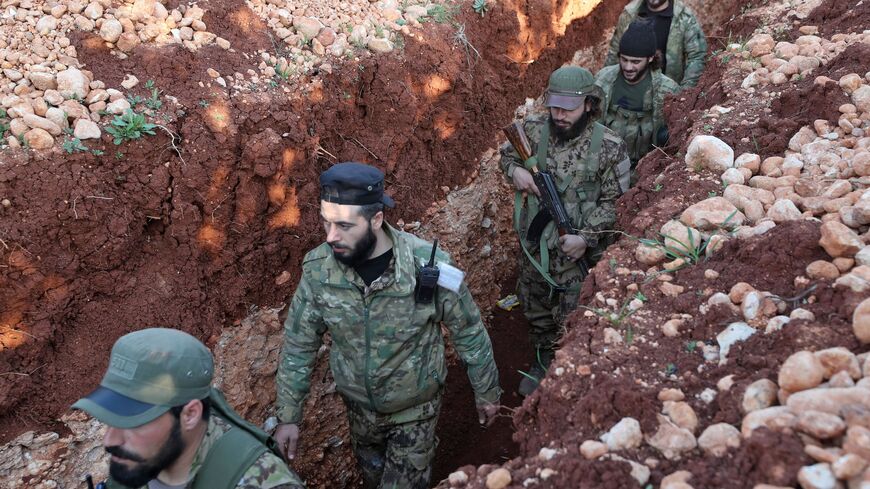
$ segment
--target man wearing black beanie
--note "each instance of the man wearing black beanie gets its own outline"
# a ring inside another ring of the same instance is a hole
[[[603,68],[596,77],[596,84],[604,91],[603,109],[605,113],[604,124],[621,136],[627,144],[631,161],[631,184],[636,183],[635,168],[638,161],[655,146],[665,145],[667,138],[667,131],[662,110],[665,95],[679,91],[679,86],[672,80],[661,73],[656,55],[656,36],[650,21],[640,18],[629,25],[619,42],[618,64]]]
[[[695,87],[705,67],[707,44],[703,31],[695,15],[682,0],[632,0],[624,9],[618,21],[604,65],[615,65],[618,61],[620,42],[629,25],[636,19],[643,18],[651,21],[657,39],[656,48],[656,55],[659,60],[662,72],[678,83],[681,88]]]

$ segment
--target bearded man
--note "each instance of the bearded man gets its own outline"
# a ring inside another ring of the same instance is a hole
[[[387,225],[383,208],[394,206],[394,201],[384,193],[384,174],[375,167],[354,162],[338,163],[321,174],[320,216],[327,241],[308,253],[303,260],[302,277],[292,299],[285,324],[284,342],[277,377],[278,415],[280,422],[274,436],[288,459],[295,457],[305,396],[309,392],[311,371],[325,332],[331,335],[330,365],[337,390],[346,404],[353,449],[367,488],[428,489],[436,443],[435,432],[447,370],[441,324],[446,325],[457,354],[465,363],[475,396],[478,418],[481,424],[491,424],[497,412],[501,389],[489,337],[460,271],[451,265],[449,256],[433,244]]]
[[[615,200],[628,189],[630,163],[625,144],[619,136],[600,123],[602,92],[587,69],[566,65],[551,73],[544,101],[548,111],[543,114],[534,114],[523,120],[523,129],[531,145],[533,157],[525,162],[508,142],[501,147],[501,169],[516,190],[514,220],[521,247],[517,293],[530,326],[530,339],[537,352],[517,391],[524,396],[534,391],[548,368],[563,330],[565,317],[576,307],[579,293],[587,272],[598,260],[611,239],[616,218]],[[535,169],[552,173],[562,202],[573,226],[572,232],[560,236],[552,222],[536,232],[530,232],[538,214],[540,190],[536,186],[531,172]]]

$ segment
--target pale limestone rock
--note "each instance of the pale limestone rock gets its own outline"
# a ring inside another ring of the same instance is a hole
[[[792,320],[789,317],[781,315],[775,316],[769,320],[765,326],[765,334],[770,334],[780,330],[787,324]]]
[[[801,211],[796,206],[793,201],[785,199],[777,200],[769,209],[766,216],[777,223],[801,219],[802,217]]]
[[[661,389],[657,395],[658,400],[662,402],[670,401],[675,402],[683,401],[685,399],[685,395],[680,389],[674,388],[665,388]]]
[[[754,287],[749,284],[745,282],[738,282],[732,286],[729,292],[729,297],[734,304],[741,304],[749,293],[755,291]]]
[[[690,249],[699,247],[702,241],[701,232],[693,227],[688,227],[679,221],[672,220],[665,223],[660,230],[660,233],[663,237],[663,242],[666,248],[670,248],[684,252]]]
[[[835,281],[834,288],[849,288],[856,292],[861,293],[870,290],[870,266],[861,265],[855,267],[848,273],[842,276]]]
[[[799,413],[797,422],[795,428],[818,439],[824,440],[834,438],[843,434],[846,430],[846,424],[840,417],[833,414],[810,410]]]
[[[123,32],[116,43],[116,47],[121,51],[125,53],[129,53],[133,51],[141,42],[138,36],[134,33],[128,32]]]
[[[819,360],[812,352],[806,351],[799,351],[788,357],[783,364],[780,369],[778,380],[779,387],[791,393],[798,392],[818,386],[824,379],[825,370],[822,364]]]
[[[368,40],[367,46],[370,51],[377,53],[390,53],[393,49],[393,44],[387,39],[374,37]]]
[[[323,24],[318,20],[310,17],[298,16],[293,18],[293,27],[302,35],[304,39],[308,40],[316,38],[323,26]]]
[[[62,127],[49,119],[32,114],[26,114],[21,118],[27,126],[31,128],[39,128],[44,130],[53,136],[58,136],[62,134]]]
[[[468,475],[463,471],[457,471],[449,474],[448,479],[449,484],[454,487],[459,486],[464,486],[468,481]]]
[[[870,460],[870,430],[862,426],[853,425],[849,427],[843,444],[843,448],[846,453],[852,453],[861,457],[865,460]]]
[[[105,41],[115,43],[120,37],[123,32],[123,27],[119,21],[115,19],[105,19],[101,26],[99,33],[100,37]]]
[[[92,121],[87,119],[80,119],[75,123],[74,136],[80,140],[95,139],[99,140],[101,136],[101,131],[98,125]]]
[[[861,87],[856,90],[851,94],[852,102],[860,112],[870,112],[870,86],[866,85],[862,85]]]
[[[641,263],[647,265],[655,265],[661,262],[665,259],[665,253],[661,248],[654,246],[647,246],[641,243],[636,249],[635,257]]]
[[[36,90],[54,90],[57,86],[55,77],[52,73],[40,72],[32,72],[27,76]],[[48,99],[47,102],[51,103]]]
[[[728,325],[725,330],[718,334],[716,338],[719,346],[719,352],[720,364],[725,363],[731,347],[738,342],[743,341],[756,333],[756,330],[744,322],[736,322]]]
[[[748,438],[755,429],[762,427],[766,427],[772,430],[792,429],[797,422],[797,418],[788,407],[782,406],[775,406],[750,412],[744,418],[742,422],[741,431],[743,438]]]
[[[692,205],[683,212],[680,218],[681,222],[690,227],[705,230],[715,230],[721,228],[732,229],[743,224],[745,217],[730,201],[722,197],[713,197]]]
[[[729,168],[722,173],[721,178],[723,184],[727,185],[738,184],[742,185],[745,181],[744,177],[740,170],[736,168]]]
[[[867,461],[855,454],[846,453],[831,464],[832,471],[836,479],[847,480],[857,476],[862,473],[867,466]]]
[[[721,172],[734,166],[734,153],[733,149],[721,140],[713,136],[703,135],[699,135],[694,137],[688,148],[685,158],[686,165],[690,168],[706,168],[715,171]]]
[[[55,107],[50,107],[46,112],[45,118],[53,122],[60,127],[64,129],[69,126],[67,117],[66,113],[62,109]]]
[[[732,425],[725,423],[719,423],[707,427],[698,439],[698,445],[706,454],[716,457],[721,457],[727,452],[729,448],[736,448],[740,446],[741,440],[740,432]]]
[[[776,402],[778,386],[772,381],[765,378],[756,381],[749,385],[744,393],[742,404],[742,410],[746,413],[770,407]]]
[[[603,443],[593,440],[586,440],[581,444],[580,448],[580,452],[583,457],[588,460],[595,459],[603,455],[608,452],[607,446]]]
[[[127,110],[131,108],[130,102],[125,99],[119,99],[113,102],[112,102],[107,105],[106,110],[109,114],[122,115]]]
[[[839,415],[842,407],[849,404],[854,404],[870,406],[870,390],[855,386],[850,388],[817,388],[794,393],[789,396],[786,405],[793,411],[798,413],[809,410],[814,410]]]
[[[836,221],[829,221],[822,224],[821,229],[821,237],[819,243],[831,257],[853,257],[864,246],[857,234],[845,225]]]
[[[747,168],[754,174],[759,172],[761,160],[759,155],[750,153],[744,153],[739,156],[734,162],[734,168]]]
[[[57,74],[56,80],[58,92],[65,98],[70,98],[77,97],[83,100],[89,91],[89,81],[85,75],[75,67],[71,67]]]
[[[676,402],[670,401],[663,404],[663,413],[670,418],[673,423],[680,428],[687,430],[693,434],[696,432],[698,425],[698,419],[696,414],[692,408],[688,403],[682,401]]]
[[[40,128],[34,128],[24,133],[23,138],[30,148],[35,149],[48,149],[54,146],[54,140],[51,134],[45,130]]]
[[[870,343],[870,298],[865,299],[858,305],[853,313],[852,320],[852,324],[853,330],[858,340],[864,343]]]
[[[511,473],[506,468],[497,468],[486,476],[486,485],[487,489],[502,489],[508,486],[512,481]]]
[[[694,436],[689,430],[681,428],[673,423],[666,416],[658,415],[659,426],[657,432],[651,437],[647,441],[650,445],[660,451],[668,460],[678,460],[686,452],[692,450],[697,446],[697,442]]]
[[[601,436],[601,440],[605,443],[610,451],[615,451],[639,447],[643,438],[639,422],[633,418],[626,417],[615,425],[606,433]]]
[[[840,276],[840,270],[831,262],[823,260],[817,260],[807,265],[806,270],[807,276],[812,279],[833,280]]]
[[[833,489],[840,487],[833,473],[829,464],[825,463],[815,464],[816,465],[802,467],[798,473],[798,480],[803,489]]]
[[[824,369],[824,378],[828,379],[838,372],[846,372],[851,378],[856,380],[862,377],[861,367],[855,354],[843,347],[834,347],[814,352],[814,354],[821,363]]]

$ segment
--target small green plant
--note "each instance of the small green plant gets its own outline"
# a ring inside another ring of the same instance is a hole
[[[131,108],[135,108],[138,105],[144,102],[146,100],[142,97],[137,95],[129,95],[128,94],[127,99],[131,106]]]
[[[153,88],[154,88],[155,84],[154,80],[152,79],[150,79],[145,82],[144,87],[149,90]]]
[[[437,4],[428,8],[427,14],[434,21],[441,24],[449,22],[452,20],[456,13],[456,8],[452,6],[448,7],[442,4]]]
[[[689,353],[693,353],[697,349],[698,343],[697,341],[691,340],[692,341],[687,341],[685,345],[685,350]]]
[[[710,132],[713,130],[713,126],[710,124],[704,124],[703,129],[706,132]]]
[[[665,368],[664,372],[666,376],[670,376],[676,374],[677,372],[677,367],[676,365],[672,363],[668,363]]]
[[[611,311],[599,308],[592,308],[585,306],[577,306],[579,307],[588,310],[605,319],[616,329],[624,329],[624,338],[627,344],[632,344],[634,337],[634,333],[633,328],[630,323],[626,323],[623,328],[623,324],[627,318],[634,314],[637,310],[630,307],[631,299],[627,299],[623,303],[618,311]]]
[[[708,198],[712,198],[717,196],[719,194],[715,191],[709,191],[708,194]]]
[[[667,234],[660,234],[662,240],[656,239],[643,238],[639,239],[640,243],[645,246],[659,249],[665,253],[666,257],[670,260],[683,259],[687,265],[695,264],[699,262],[704,258],[706,250],[712,238],[706,240],[692,229],[693,228],[686,228],[687,233],[686,242]],[[736,214],[738,210],[735,210],[725,219],[720,227],[727,228],[730,221]]]
[[[611,257],[608,261],[608,265],[611,272],[611,273],[615,273],[618,266],[618,263],[616,259]]]
[[[96,156],[100,156],[104,155],[104,151],[99,149],[93,149],[92,148],[91,153]]]
[[[659,183],[657,183],[652,189],[653,192],[658,192],[662,190],[663,188],[663,184]]]
[[[123,153],[120,151],[116,151],[114,155],[114,156],[116,160],[120,160],[124,158],[124,153]]]
[[[115,145],[119,145],[124,141],[140,139],[145,134],[151,135],[155,134],[153,130],[156,126],[155,124],[147,123],[144,114],[139,114],[129,109],[121,116],[116,116],[105,130],[114,137],[113,141]]]
[[[384,37],[384,27],[381,25],[376,25],[375,28],[375,37],[382,38]]]
[[[635,295],[635,299],[639,300],[642,302],[646,302],[648,301],[648,297],[643,294],[642,292],[638,291]]]
[[[151,95],[145,102],[145,106],[153,110],[157,110],[161,108],[163,104],[160,98],[160,90],[156,88],[152,87],[150,89]]]
[[[204,99],[202,99],[198,101],[198,103],[199,107],[203,108],[207,108],[210,105],[208,101]]]
[[[66,137],[62,145],[62,149],[68,154],[80,152],[84,152],[88,151],[88,148],[84,146],[79,138],[72,138]]]
[[[488,8],[487,0],[474,0],[472,5],[472,9],[482,17],[484,16]]]
[[[30,145],[28,139],[27,141],[23,134],[18,134],[17,138],[19,142],[20,146],[26,149],[29,149]]]

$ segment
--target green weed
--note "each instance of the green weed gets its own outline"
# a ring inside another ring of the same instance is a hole
[[[154,135],[155,124],[147,123],[144,115],[137,113],[129,109],[121,116],[116,116],[105,130],[114,137],[113,141],[115,145],[119,145],[125,141],[138,139],[145,135]]]
[[[472,9],[482,17],[483,17],[488,9],[487,0],[474,0],[472,4]]]
[[[68,154],[80,152],[84,152],[88,151],[88,147],[84,146],[79,138],[72,138],[66,137],[62,145],[62,149]]]

